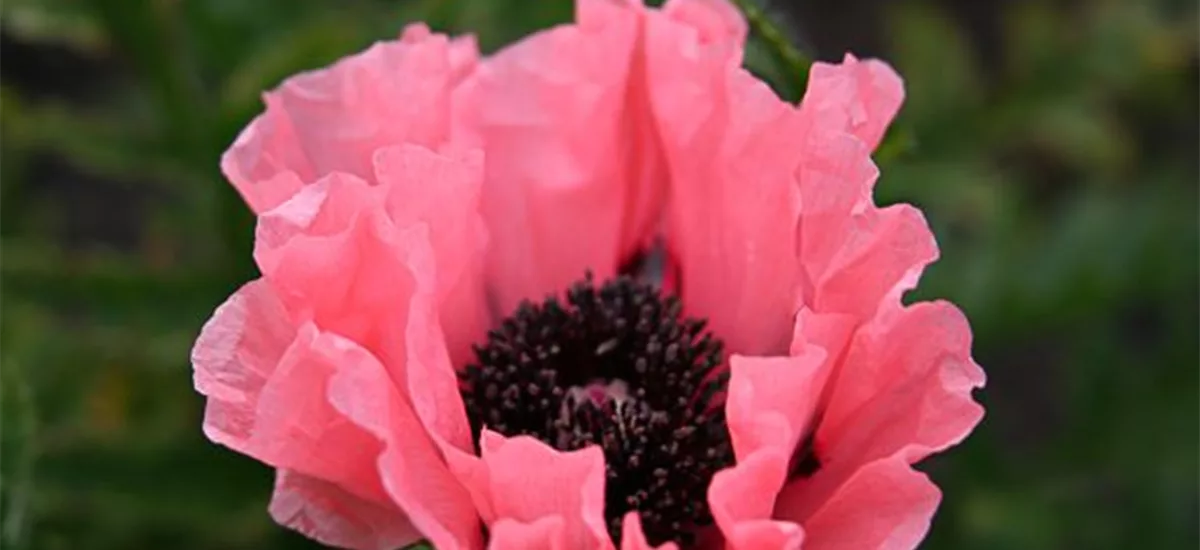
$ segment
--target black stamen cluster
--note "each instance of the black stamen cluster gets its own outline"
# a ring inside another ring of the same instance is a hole
[[[596,287],[590,275],[567,290],[564,303],[551,296],[538,305],[527,301],[489,335],[485,345],[475,347],[476,363],[467,366],[460,376],[462,394],[476,439],[482,427],[510,436],[531,435],[560,450],[575,450],[592,444],[602,447],[607,467],[605,514],[611,536],[617,541],[623,516],[630,510],[638,510],[648,540],[656,545],[669,540],[686,545],[693,541],[695,528],[712,523],[705,492],[713,474],[734,462],[723,411],[727,373],[720,369],[722,344],[705,331],[705,322],[681,317],[681,305],[675,297],[662,297],[654,287],[623,276]],[[589,397],[585,387],[610,389],[600,401]]]

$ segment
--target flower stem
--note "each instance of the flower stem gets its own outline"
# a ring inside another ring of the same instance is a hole
[[[806,89],[808,73],[813,60],[791,44],[782,29],[774,23],[768,15],[751,0],[733,0],[746,17],[752,33],[759,38],[787,78],[789,86],[793,88],[794,96],[798,99]]]

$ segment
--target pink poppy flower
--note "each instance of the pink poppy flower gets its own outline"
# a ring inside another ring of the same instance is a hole
[[[869,156],[902,101],[902,82],[886,64],[847,57],[840,65],[815,64],[803,103],[791,106],[740,67],[746,28],[738,12],[722,0],[671,0],[659,11],[632,0],[578,0],[576,23],[545,30],[481,60],[471,37],[450,39],[420,26],[324,69],[293,77],[265,96],[267,109],[246,128],[222,159],[222,170],[258,216],[254,255],[262,276],[237,290],[206,323],[192,353],[197,390],[208,397],[203,429],[210,439],[273,466],[278,473],[269,512],[275,520],[328,545],[360,549],[393,549],[425,538],[439,549],[913,548],[924,536],[941,494],[912,464],[963,439],[983,415],[970,393],[984,378],[971,356],[966,319],[949,303],[901,303],[938,250],[919,210],[906,205],[877,208],[870,197],[877,172]],[[658,291],[650,264],[660,256],[664,265]]]

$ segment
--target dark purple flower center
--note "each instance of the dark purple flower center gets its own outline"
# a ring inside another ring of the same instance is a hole
[[[527,301],[488,335],[487,343],[474,349],[477,361],[462,370],[460,387],[476,440],[483,427],[508,436],[531,435],[564,452],[595,444],[603,450],[607,466],[605,514],[611,536],[617,541],[623,516],[632,509],[639,513],[647,539],[655,545],[670,540],[686,545],[692,543],[697,529],[712,522],[705,492],[714,473],[734,462],[722,404],[728,375],[722,368],[722,344],[704,331],[705,322],[681,317],[680,302],[674,297],[664,297],[652,286],[623,275],[596,287],[590,275],[566,290],[564,302],[551,296],[538,305]]]

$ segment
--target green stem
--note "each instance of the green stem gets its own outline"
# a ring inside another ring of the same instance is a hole
[[[809,69],[813,60],[801,52],[789,41],[780,27],[776,25],[764,11],[752,3],[753,0],[733,0],[745,16],[749,24],[751,32],[760,39],[788,79],[788,84],[793,88],[794,96],[799,99],[806,88]]]

